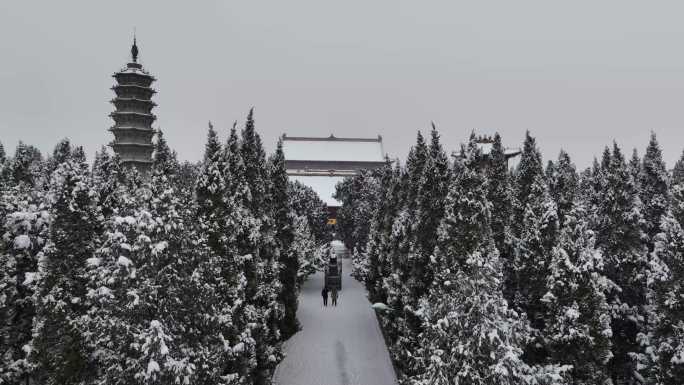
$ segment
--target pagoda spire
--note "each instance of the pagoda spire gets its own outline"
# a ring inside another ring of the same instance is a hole
[[[134,39],[133,44],[131,48],[131,51],[133,63],[137,63],[137,61],[138,53],[139,53],[137,45],[135,31],[134,33]]]

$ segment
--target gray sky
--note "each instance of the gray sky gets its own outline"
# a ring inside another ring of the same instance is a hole
[[[508,145],[519,145],[527,128],[536,136],[545,158],[555,158],[560,148],[565,148],[582,169],[614,139],[630,154],[632,146],[643,152],[651,129],[658,134],[669,168],[684,149],[684,4],[680,1],[537,0],[495,1],[301,0],[275,1],[18,1],[0,1],[0,139],[10,153],[20,138],[48,152],[62,136],[84,146],[91,157],[99,146],[110,141],[112,74],[129,60],[133,28],[137,28],[141,63],[156,77],[157,127],[161,127],[181,159],[198,160],[202,156],[208,119],[226,130],[236,118],[241,124],[250,106],[255,106],[257,126],[270,150],[282,132],[292,135],[383,136],[386,150],[393,156],[404,157],[419,128],[426,129],[432,119],[438,124],[446,146],[453,149],[474,129],[485,134],[500,131]]]

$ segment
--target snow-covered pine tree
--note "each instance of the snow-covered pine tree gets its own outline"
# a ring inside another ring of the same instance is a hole
[[[510,175],[501,136],[496,132],[490,153],[488,165],[486,169],[487,183],[488,192],[487,197],[492,206],[491,229],[494,240],[503,260],[507,260],[507,254],[505,244],[510,235],[507,235],[510,230],[512,210],[512,193],[510,179]]]
[[[548,255],[555,242],[555,235],[558,228],[556,207],[549,193],[542,164],[542,159],[534,138],[527,131],[520,160],[514,175],[513,192],[513,219],[511,223],[511,230],[512,239],[510,263],[504,266],[504,273],[507,278],[504,290],[508,301],[518,309],[524,311],[536,329],[543,328],[540,298],[544,295],[544,280],[548,271]]]
[[[34,323],[34,338],[32,342],[31,361],[37,366],[33,379],[39,383],[50,384],[78,384],[89,379],[94,374],[90,354],[85,343],[84,332],[77,327],[79,318],[86,314],[85,300],[87,282],[85,276],[86,260],[91,257],[98,244],[96,235],[100,233],[99,213],[96,207],[87,164],[83,161],[79,161],[74,157],[61,164],[53,175],[50,191],[50,224],[49,241],[39,262],[38,285],[36,295],[36,319]]]
[[[144,320],[140,305],[145,299],[141,298],[140,283],[137,267],[142,263],[141,249],[144,249],[149,238],[146,234],[150,221],[140,221],[141,217],[134,213],[125,213],[131,215],[111,217],[107,222],[105,230],[102,235],[102,244],[87,262],[86,276],[88,280],[87,305],[87,314],[78,321],[82,329],[90,331],[84,336],[90,348],[94,353],[93,358],[97,371],[97,380],[107,384],[129,384],[135,382],[135,375],[144,364],[139,360],[140,354],[135,348],[138,334],[142,333]]]
[[[312,188],[297,181],[291,181],[289,184],[289,190],[288,195],[291,207],[296,216],[303,216],[306,220],[316,243],[325,243],[331,241],[331,233],[328,223],[327,225],[328,214],[327,206]],[[369,227],[372,214],[371,211],[363,226]],[[373,179],[373,186],[369,189],[377,189],[377,184]],[[365,243],[361,246],[365,249]],[[368,236],[366,233],[366,242]]]
[[[214,362],[209,366],[215,366],[213,378],[217,376],[228,376],[234,384],[251,382],[254,368],[254,345],[247,327],[247,320],[245,314],[245,277],[242,270],[243,262],[238,250],[238,236],[244,230],[242,223],[244,212],[241,201],[236,201],[235,196],[230,195],[228,179],[231,177],[225,153],[218,141],[216,133],[210,123],[204,158],[196,186],[196,197],[198,209],[199,231],[206,239],[206,258],[200,261],[198,270],[202,272],[203,281],[210,285],[214,298],[203,298],[208,302],[205,310],[212,314],[208,323],[214,330],[205,330],[209,334],[219,335],[218,340],[213,340],[213,345],[207,347]],[[213,339],[204,337],[207,342]]]
[[[675,163],[675,165],[673,169],[672,182],[675,183],[683,183],[684,181],[684,150],[681,155],[679,160]]]
[[[656,236],[652,262],[652,280],[651,285],[653,292],[654,316],[651,320],[650,349],[645,352],[651,361],[649,384],[660,385],[673,385],[681,383],[684,373],[684,300],[684,247],[684,232],[681,226],[669,211],[661,220],[661,232]]]
[[[6,171],[7,155],[3,144],[0,141],[0,181],[4,181],[6,177],[5,173]]]
[[[547,165],[544,171],[547,182],[548,184],[556,172],[556,166],[552,160],[547,160]]]
[[[47,159],[45,168],[45,172],[49,175],[55,172],[59,165],[65,162],[71,158],[73,150],[72,146],[68,138],[64,138],[58,142],[53,151],[52,155]]]
[[[135,374],[135,378],[140,385],[160,385],[173,383],[178,384],[190,384],[194,369],[194,365],[188,365],[186,360],[178,360],[171,355],[169,345],[174,342],[172,337],[167,333],[163,324],[158,320],[151,320],[148,328],[138,335],[138,342],[134,345],[141,355],[139,362],[143,364]]]
[[[279,268],[279,280],[282,285],[278,298],[284,307],[284,314],[279,326],[284,340],[298,332],[299,326],[296,315],[298,304],[298,289],[297,280],[299,269],[299,261],[296,250],[292,249],[295,234],[294,223],[288,196],[288,179],[285,167],[285,159],[282,147],[282,140],[279,139],[275,153],[269,159],[270,194],[274,207],[274,216],[276,233],[275,235],[279,252],[278,258]]]
[[[171,177],[176,175],[179,168],[179,165],[175,151],[172,151],[165,138],[161,129],[156,130],[156,140],[154,143],[153,166],[157,173],[166,176],[167,179],[171,180]]]
[[[224,235],[222,229],[211,226],[219,226],[225,215],[225,205],[227,184],[225,180],[225,171],[227,168],[217,134],[210,121],[202,166],[198,180],[195,188],[195,192],[198,208],[198,214],[206,222],[202,224],[209,226],[203,230],[208,232],[209,246],[218,251],[221,243],[221,239]]]
[[[241,136],[240,154],[244,167],[244,179],[251,195],[245,197],[245,205],[260,223],[258,237],[253,240],[255,247],[252,256],[256,270],[253,274],[246,269],[248,284],[247,299],[255,306],[259,319],[257,327],[252,331],[256,341],[257,355],[257,362],[256,383],[261,384],[267,383],[272,371],[281,358],[281,342],[282,338],[278,326],[283,315],[283,307],[278,301],[278,297],[281,287],[278,277],[279,268],[277,258],[278,253],[273,216],[273,201],[269,194],[268,177],[265,154],[260,137],[256,131],[252,108],[251,109]]]
[[[410,376],[413,371],[410,356],[406,354],[416,342],[414,338],[413,331],[419,328],[419,321],[414,314],[418,299],[412,296],[411,288],[417,285],[417,282],[406,283],[411,280],[412,267],[416,261],[416,244],[417,240],[413,225],[418,219],[418,196],[421,184],[429,159],[429,150],[421,133],[418,131],[416,143],[411,149],[407,158],[407,162],[401,178],[401,187],[398,203],[398,212],[392,223],[392,228],[387,240],[387,262],[388,274],[384,275],[382,285],[387,296],[386,304],[397,311],[388,313],[382,318],[385,334],[389,339],[390,351],[399,365],[399,370]]]
[[[509,308],[501,290],[503,281],[501,266],[490,229],[491,207],[486,198],[486,187],[484,178],[473,163],[479,162],[472,155],[466,159],[460,174],[452,183],[447,200],[447,212],[440,227],[439,250],[436,254],[437,269],[434,286],[429,295],[421,300],[420,314],[424,322],[423,348],[417,351],[426,370],[408,382],[416,385],[441,384],[517,384],[542,383],[543,376],[534,374],[532,369],[522,361],[523,347],[529,337],[529,331],[525,319]],[[558,376],[558,369],[549,371],[548,379]],[[462,224],[466,226],[471,231],[462,231]]]
[[[643,307],[646,303],[646,279],[649,270],[642,224],[641,203],[629,170],[619,147],[614,142],[612,152],[605,150],[600,169],[596,174],[594,193],[597,198],[593,204],[596,214],[593,219],[592,227],[596,232],[596,246],[603,252],[605,267],[605,274],[616,286],[609,292],[608,299],[612,309],[611,325],[613,332],[612,350],[614,356],[609,365],[609,371],[612,379],[616,384],[632,380],[636,375],[636,364],[633,357],[640,349],[637,342],[637,336],[644,324]]]
[[[652,249],[654,236],[660,232],[660,222],[661,218],[669,209],[669,175],[662,157],[662,152],[658,143],[655,133],[652,134],[642,162],[642,168],[638,185],[639,196],[643,205],[643,215],[645,222],[645,233],[649,238],[650,242],[649,248]]]
[[[428,159],[430,156],[429,151],[430,151],[421,132],[419,130],[416,136],[416,143],[408,155],[406,162],[406,170],[408,179],[404,199],[404,204],[409,211],[413,211],[417,205],[418,201],[417,199],[419,190]]]
[[[483,239],[491,239],[490,215],[491,205],[487,199],[487,191],[486,178],[479,169],[478,160],[480,153],[476,146],[472,146],[466,154],[465,165],[461,172],[451,182],[446,199],[444,214],[437,233],[438,237],[435,252],[435,259],[439,264],[439,268],[449,268],[454,271],[465,268],[467,257],[480,246]]]
[[[530,187],[519,236],[515,240],[513,246],[513,275],[514,293],[513,304],[526,313],[535,332],[535,337],[539,337],[546,324],[544,308],[542,298],[546,292],[545,281],[550,272],[550,257],[552,248],[556,245],[559,229],[556,204],[551,197],[542,175],[538,175]],[[530,362],[537,363],[545,362],[546,352],[533,342],[526,351],[527,358]]]
[[[428,369],[408,383],[415,385],[446,385],[467,384],[480,385],[555,384],[562,384],[558,370],[549,370],[547,375],[535,376],[533,370],[522,359],[522,348],[528,339],[530,333],[524,318],[508,307],[501,290],[503,276],[494,244],[490,237],[489,244],[483,244],[466,259],[465,271],[446,268],[437,273],[437,284],[430,296],[421,301],[421,313],[425,321],[424,348],[420,350]]]
[[[628,164],[629,172],[633,179],[635,183],[635,187],[640,191],[640,185],[642,169],[642,161],[640,157],[636,148],[633,148],[632,155]]]
[[[412,224],[411,234],[414,238],[409,251],[410,260],[408,285],[410,289],[411,306],[415,307],[419,298],[426,294],[432,282],[434,272],[431,269],[430,260],[437,242],[437,230],[444,214],[446,199],[451,181],[451,172],[450,163],[446,154],[441,145],[439,133],[433,123],[431,133],[431,139],[428,151],[428,157],[421,177],[419,181],[415,219]]]
[[[257,218],[251,208],[251,187],[246,178],[246,167],[243,157],[242,144],[237,132],[236,123],[234,123],[224,150],[227,168],[224,173],[224,179],[228,184],[228,197],[233,200],[235,207],[234,212],[229,214],[232,225],[238,253],[241,257],[242,270],[244,274],[245,303],[243,305],[244,319],[249,327],[245,330],[243,338],[245,342],[238,345],[242,350],[241,357],[246,359],[243,364],[249,382],[254,382],[257,375],[257,364],[256,349],[259,344],[262,353],[265,346],[261,334],[261,311],[256,300],[256,296],[262,281],[263,269],[263,262],[258,252],[258,245],[261,236],[260,232],[261,220]],[[250,130],[254,129],[252,121]]]
[[[11,162],[8,158],[4,148],[0,141],[0,194],[7,188],[9,187],[11,180]],[[3,213],[4,212],[0,211],[0,216],[4,217]]]
[[[125,184],[125,172],[120,161],[118,154],[110,155],[106,147],[103,146],[96,154],[93,166],[92,176],[94,188],[97,192],[97,197],[98,205],[104,217],[108,218],[115,214],[116,210],[121,207],[121,201],[122,197],[121,190]]]
[[[546,312],[545,317],[547,321],[543,331],[544,343],[550,362],[573,366],[570,375],[574,384],[581,385],[603,384],[609,379],[607,365],[611,357],[611,345],[610,308],[607,302],[606,293],[610,284],[603,274],[603,259],[600,251],[595,248],[595,234],[588,226],[585,210],[580,204],[565,215],[565,222],[557,244],[551,252],[550,273],[546,280],[547,292],[542,299]]]
[[[390,199],[393,186],[397,178],[399,172],[397,168],[393,168],[390,159],[386,157],[384,165],[380,172],[379,187],[377,194],[377,198],[378,204],[373,214],[373,218],[369,230],[369,239],[366,248],[366,261],[363,265],[362,270],[355,270],[354,274],[361,278],[364,282],[369,293],[369,297],[372,302],[384,302],[385,298],[378,284],[382,279],[382,264],[384,260],[383,249],[384,240],[387,229],[387,222],[392,210],[397,210],[392,206],[393,202]]]
[[[673,215],[677,219],[681,226],[684,226],[684,151],[681,157],[676,163],[673,172],[671,187],[671,207]]]
[[[177,167],[164,167],[170,163],[156,158],[160,152],[156,152],[149,181],[142,186],[142,202],[138,211],[139,222],[147,224],[146,237],[140,237],[138,273],[140,280],[141,313],[146,315],[143,324],[157,320],[163,323],[164,330],[173,340],[174,348],[170,348],[170,356],[174,361],[174,365],[166,368],[177,376],[197,368],[195,376],[199,381],[214,377],[221,365],[210,369],[207,365],[222,356],[216,357],[210,349],[217,344],[218,335],[209,333],[212,325],[207,325],[207,315],[216,316],[210,311],[212,290],[204,285],[204,281],[197,271],[199,261],[205,257],[191,226],[196,220],[196,213],[188,210],[175,185]]]
[[[15,184],[23,183],[31,187],[34,187],[41,182],[42,166],[43,160],[39,150],[33,146],[27,145],[20,141],[16,148],[14,156],[11,161],[10,169],[11,183],[17,185]]]
[[[265,166],[266,162],[265,155],[259,136],[255,128],[253,109],[250,109],[245,126],[241,134],[240,155],[244,169],[245,179],[250,188],[251,195],[248,199],[248,208],[256,215],[258,219],[267,214],[269,209],[265,203],[267,201],[266,180],[266,171]]]
[[[33,295],[35,290],[35,279],[39,254],[45,244],[49,222],[49,215],[43,203],[44,198],[38,190],[27,189],[24,183],[6,191],[0,191],[0,212],[5,213],[0,221],[3,234],[0,238],[0,278],[0,383],[26,383],[32,369],[27,359],[28,348],[32,335],[32,324],[35,314]]]
[[[292,249],[298,259],[299,269],[297,273],[297,290],[299,290],[308,276],[315,273],[319,268],[319,264],[317,259],[318,255],[318,251],[316,239],[309,227],[308,221],[306,216],[301,216],[294,214],[294,236],[292,245]]]
[[[517,236],[521,233],[523,220],[528,202],[533,197],[532,190],[534,184],[539,177],[544,178],[545,176],[542,164],[541,154],[537,147],[535,137],[534,139],[527,130],[520,160],[515,173],[514,184],[513,221],[512,220],[513,234]]]
[[[578,177],[575,166],[572,162],[567,152],[561,150],[559,154],[558,161],[555,163],[554,172],[548,180],[549,188],[550,193],[557,205],[559,222],[562,226],[565,216],[572,210],[578,186]]]

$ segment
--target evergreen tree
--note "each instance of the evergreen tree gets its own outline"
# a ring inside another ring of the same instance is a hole
[[[645,233],[652,241],[656,234],[660,232],[660,221],[662,216],[666,213],[669,208],[669,193],[668,189],[669,175],[662,157],[662,153],[656,138],[655,133],[652,133],[646,152],[643,159],[642,168],[638,185],[639,187],[639,196],[643,205],[643,215],[645,222]]]
[[[421,132],[419,131],[416,137],[416,143],[409,153],[406,163],[406,169],[408,179],[407,188],[404,199],[405,204],[408,210],[413,211],[417,204],[417,197],[419,188],[421,185],[421,180],[426,169],[426,165],[430,156],[429,149]],[[438,142],[438,135],[436,139]]]
[[[553,174],[548,178],[549,190],[550,193],[556,203],[558,211],[559,222],[563,225],[565,216],[572,210],[574,200],[577,192],[578,184],[578,178],[575,166],[570,159],[569,155],[565,151],[561,150]]]
[[[61,164],[53,176],[50,191],[50,214],[51,220],[49,241],[39,262],[39,282],[36,294],[36,319],[34,326],[31,359],[37,366],[34,379],[43,384],[78,384],[93,377],[90,353],[87,348],[82,330],[77,327],[77,322],[86,312],[85,300],[86,292],[85,267],[87,259],[91,257],[98,244],[96,236],[100,231],[99,214],[93,200],[94,192],[91,187],[87,164],[71,159]]]
[[[256,131],[253,115],[253,109],[251,109],[241,136],[240,155],[244,168],[244,180],[249,189],[250,194],[245,196],[245,205],[259,223],[258,229],[259,235],[253,241],[255,246],[250,257],[254,259],[246,266],[247,282],[247,298],[256,309],[258,318],[257,327],[253,330],[257,348],[257,383],[262,384],[267,382],[276,364],[281,358],[281,335],[278,326],[283,316],[283,306],[277,301],[282,286],[278,280],[279,268],[277,258],[277,245],[273,218],[274,206],[269,191],[265,154],[260,137]]]
[[[641,204],[633,181],[619,147],[614,143],[612,153],[605,153],[602,161],[599,184],[595,190],[597,195],[595,223],[592,225],[596,232],[596,245],[604,254],[605,275],[615,284],[615,288],[609,292],[608,299],[612,309],[611,325],[613,332],[613,358],[609,364],[610,375],[614,382],[618,383],[632,379],[636,370],[635,362],[632,357],[639,351],[637,336],[643,326],[643,307],[646,303],[646,278],[648,274],[647,251],[641,226],[643,219],[641,212]]]
[[[652,328],[650,337],[652,350],[646,352],[652,362],[649,383],[660,385],[672,385],[679,384],[684,376],[684,303],[681,299],[684,295],[684,239],[684,232],[680,224],[669,212],[661,221],[661,232],[656,237],[651,265],[658,268],[653,270],[654,316],[650,321]]]
[[[362,170],[356,175],[345,179],[336,185],[336,190],[333,197],[343,204],[336,212],[337,221],[335,230],[338,234],[349,250],[356,250],[365,251],[370,233],[371,220],[378,203],[376,199],[378,192],[380,175],[377,170]],[[327,219],[327,209],[325,215]]]
[[[675,165],[673,169],[672,182],[674,184],[679,184],[684,183],[684,150],[679,160],[675,163]]]
[[[10,177],[10,165],[4,147],[0,141],[0,192],[5,188],[9,181]]]
[[[500,135],[496,132],[490,153],[490,158],[486,173],[488,185],[488,190],[487,197],[492,206],[491,228],[497,249],[502,253],[502,257],[506,259],[505,246],[508,231],[510,230],[512,210],[512,194],[508,166],[504,148],[502,144],[502,140]]]
[[[152,166],[152,172],[166,176],[170,181],[172,176],[175,176],[179,168],[179,164],[177,158],[176,153],[170,149],[161,129],[156,131],[156,140],[154,143],[154,150]]]
[[[640,183],[642,175],[642,161],[639,156],[636,148],[634,148],[632,154],[631,158],[628,165],[629,172],[633,179],[637,190],[640,190]]]
[[[480,152],[467,153],[466,166],[460,174],[454,178],[450,185],[445,204],[445,212],[438,231],[438,239],[435,254],[437,261],[445,260],[440,263],[440,268],[449,268],[453,270],[463,269],[466,264],[466,259],[480,247],[483,239],[487,240],[491,238],[490,215],[491,205],[487,199],[487,188],[484,175],[478,169],[477,159]]]
[[[54,149],[51,157],[47,159],[46,172],[48,176],[55,172],[59,165],[69,160],[72,156],[73,149],[69,139],[68,138],[64,138],[56,145]]]
[[[402,362],[400,369],[410,376],[414,371],[409,352],[415,347],[414,335],[418,332],[420,321],[415,314],[418,298],[414,293],[425,290],[423,283],[424,275],[417,275],[415,268],[420,260],[429,260],[429,254],[425,255],[417,246],[419,234],[415,230],[424,230],[414,226],[421,214],[418,210],[421,183],[427,170],[429,159],[429,150],[420,131],[416,141],[408,156],[406,166],[402,173],[400,190],[398,190],[398,211],[392,222],[391,232],[387,235],[386,242],[388,257],[387,274],[383,274],[382,286],[387,298],[386,302],[390,307],[403,310],[394,312],[387,317],[383,318],[386,334],[389,338],[390,350],[397,362]],[[425,266],[420,266],[421,270],[426,271]]]
[[[269,161],[270,171],[269,169],[271,193],[270,193],[274,206],[276,234],[275,234],[279,250],[279,256],[278,260],[280,268],[279,275],[279,280],[282,285],[278,300],[284,305],[284,315],[280,323],[280,329],[285,339],[293,335],[300,328],[296,315],[298,304],[297,278],[299,270],[299,261],[296,251],[292,249],[294,238],[294,220],[291,214],[288,195],[288,179],[285,167],[285,159],[282,147],[282,140],[279,140],[275,153]]]
[[[526,206],[532,195],[532,189],[536,181],[539,177],[544,178],[544,172],[542,166],[541,154],[536,146],[536,140],[532,137],[528,131],[526,134],[520,161],[516,170],[514,194],[515,199],[513,207],[514,218],[513,222],[515,235],[520,234],[522,221],[525,214]]]
[[[317,272],[320,268],[318,260],[318,250],[315,236],[309,227],[307,217],[294,214],[294,237],[292,245],[292,249],[298,260],[299,269],[297,273],[297,290],[299,290],[308,276]]]
[[[677,162],[674,168],[671,189],[671,205],[672,213],[676,219],[677,219],[681,226],[684,226],[684,152],[681,157]]]
[[[438,284],[433,293],[421,303],[426,325],[424,356],[429,365],[425,373],[419,376],[415,384],[515,384],[524,383],[526,365],[522,360],[522,347],[529,335],[524,322],[513,310],[509,309],[500,291],[502,275],[494,244],[491,242],[470,255],[450,259],[465,260],[464,271],[455,266],[439,271]]]
[[[391,195],[392,188],[398,175],[398,171],[392,167],[392,162],[386,156],[384,165],[381,171],[377,196],[378,205],[374,211],[373,217],[369,231],[369,239],[366,248],[366,252],[367,258],[361,270],[357,270],[353,273],[362,278],[369,293],[369,297],[372,302],[382,302],[385,300],[379,288],[378,282],[381,281],[382,274],[383,242],[387,229],[387,218],[391,215],[389,211],[393,208],[389,199]],[[355,269],[361,266],[355,265]]]
[[[30,375],[32,368],[27,359],[28,348],[32,335],[32,324],[35,314],[35,308],[33,298],[38,256],[44,245],[48,229],[49,215],[42,202],[43,197],[33,191],[28,191],[20,186],[16,186],[4,195],[0,204],[7,214],[2,221],[4,233],[0,239],[0,275],[0,382],[9,384],[25,382]]]
[[[220,350],[212,355],[220,354],[219,375],[229,375],[237,384],[241,381],[249,382],[254,371],[254,344],[249,331],[245,314],[245,277],[242,270],[244,260],[239,254],[237,237],[243,231],[244,211],[239,201],[229,194],[226,178],[230,178],[225,154],[218,141],[216,133],[210,124],[203,164],[196,187],[196,196],[200,221],[200,230],[206,234],[207,260],[202,262],[202,269],[207,280],[212,286],[212,291],[217,298],[211,301],[219,304],[207,306],[208,310],[218,311],[215,317],[217,324],[213,325],[214,333],[219,332],[221,341],[231,347],[221,355]]]
[[[305,217],[309,229],[312,233],[314,240],[317,244],[331,242],[331,232],[328,223],[328,210],[326,205],[312,188],[297,181],[291,181],[289,184],[289,190],[288,194],[290,207],[294,210],[295,215]],[[365,243],[367,242],[372,212],[369,212],[363,223],[359,223],[359,226],[363,226],[365,235],[361,237],[355,237],[358,239],[365,239],[360,246],[365,249]],[[377,189],[377,183],[372,183],[369,189],[373,191]],[[336,187],[336,195],[338,190]]]
[[[31,187],[35,187],[39,180],[41,172],[42,162],[42,157],[39,152],[35,147],[27,145],[20,141],[15,151],[10,168],[11,180],[13,184],[23,183]]]
[[[566,220],[557,245],[551,251],[550,273],[546,280],[547,292],[542,299],[545,305],[547,322],[543,333],[546,347],[551,362],[572,366],[571,375],[574,384],[604,384],[608,379],[607,364],[611,357],[611,343],[610,310],[606,298],[609,282],[602,273],[603,259],[600,251],[595,248],[595,235],[589,228],[585,219],[585,210],[580,205],[566,215]]]
[[[531,188],[522,223],[522,231],[514,243],[513,254],[513,273],[514,293],[513,304],[526,313],[535,332],[535,337],[540,339],[540,334],[546,327],[545,313],[542,298],[547,291],[545,281],[550,273],[550,258],[551,252],[557,241],[559,227],[556,206],[548,191],[548,189],[541,176],[537,176]],[[528,346],[526,353],[530,362],[541,363],[545,361],[547,353],[542,345],[535,343]]]
[[[255,215],[258,219],[263,220],[268,211],[266,185],[266,171],[264,166],[266,162],[265,155],[258,133],[256,132],[253,114],[253,109],[251,109],[248,115],[245,127],[242,132],[240,151],[240,155],[244,169],[245,180],[250,189],[251,195],[248,199],[248,207]]]
[[[113,215],[120,206],[121,194],[121,189],[124,184],[124,180],[125,173],[118,155],[111,156],[104,146],[96,153],[92,174],[94,187],[97,192],[97,198],[98,204],[104,217],[108,218]]]
[[[93,357],[98,370],[97,378],[105,384],[126,384],[134,382],[136,373],[147,364],[139,361],[140,354],[136,351],[137,335],[142,332],[144,319],[140,311],[141,302],[146,300],[140,290],[140,279],[137,270],[141,263],[140,253],[145,247],[149,222],[140,220],[139,213],[126,213],[132,215],[112,217],[106,224],[102,237],[102,245],[87,262],[88,289],[87,293],[88,303],[87,315],[80,320],[83,329],[93,331],[85,337],[90,349],[98,353]]]
[[[418,351],[427,370],[411,382],[415,384],[509,384],[532,383],[533,370],[522,361],[522,347],[529,337],[529,332],[524,319],[508,307],[501,290],[503,277],[498,255],[490,230],[490,205],[487,201],[484,179],[472,166],[477,162],[476,157],[468,157],[462,172],[453,183],[447,201],[447,213],[440,227],[440,241],[434,290],[422,300],[420,313],[424,321],[423,348]]]
[[[409,285],[411,289],[412,306],[416,305],[418,299],[426,294],[432,282],[433,273],[430,269],[430,260],[437,242],[437,230],[444,214],[446,197],[448,193],[451,180],[451,173],[449,161],[445,152],[442,147],[439,134],[433,123],[431,134],[431,140],[428,150],[428,157],[419,183],[416,212],[411,231],[415,239],[410,252],[410,274]]]

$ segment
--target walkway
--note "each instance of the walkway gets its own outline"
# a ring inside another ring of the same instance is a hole
[[[323,307],[320,293],[323,285],[323,273],[319,272],[309,277],[303,286],[299,301],[298,317],[303,329],[285,343],[286,358],[281,362],[274,374],[274,385],[396,385],[396,379],[386,347],[374,313],[366,297],[366,291],[362,284],[349,276],[351,265],[349,259],[343,259],[343,288],[340,294],[338,307]]]

